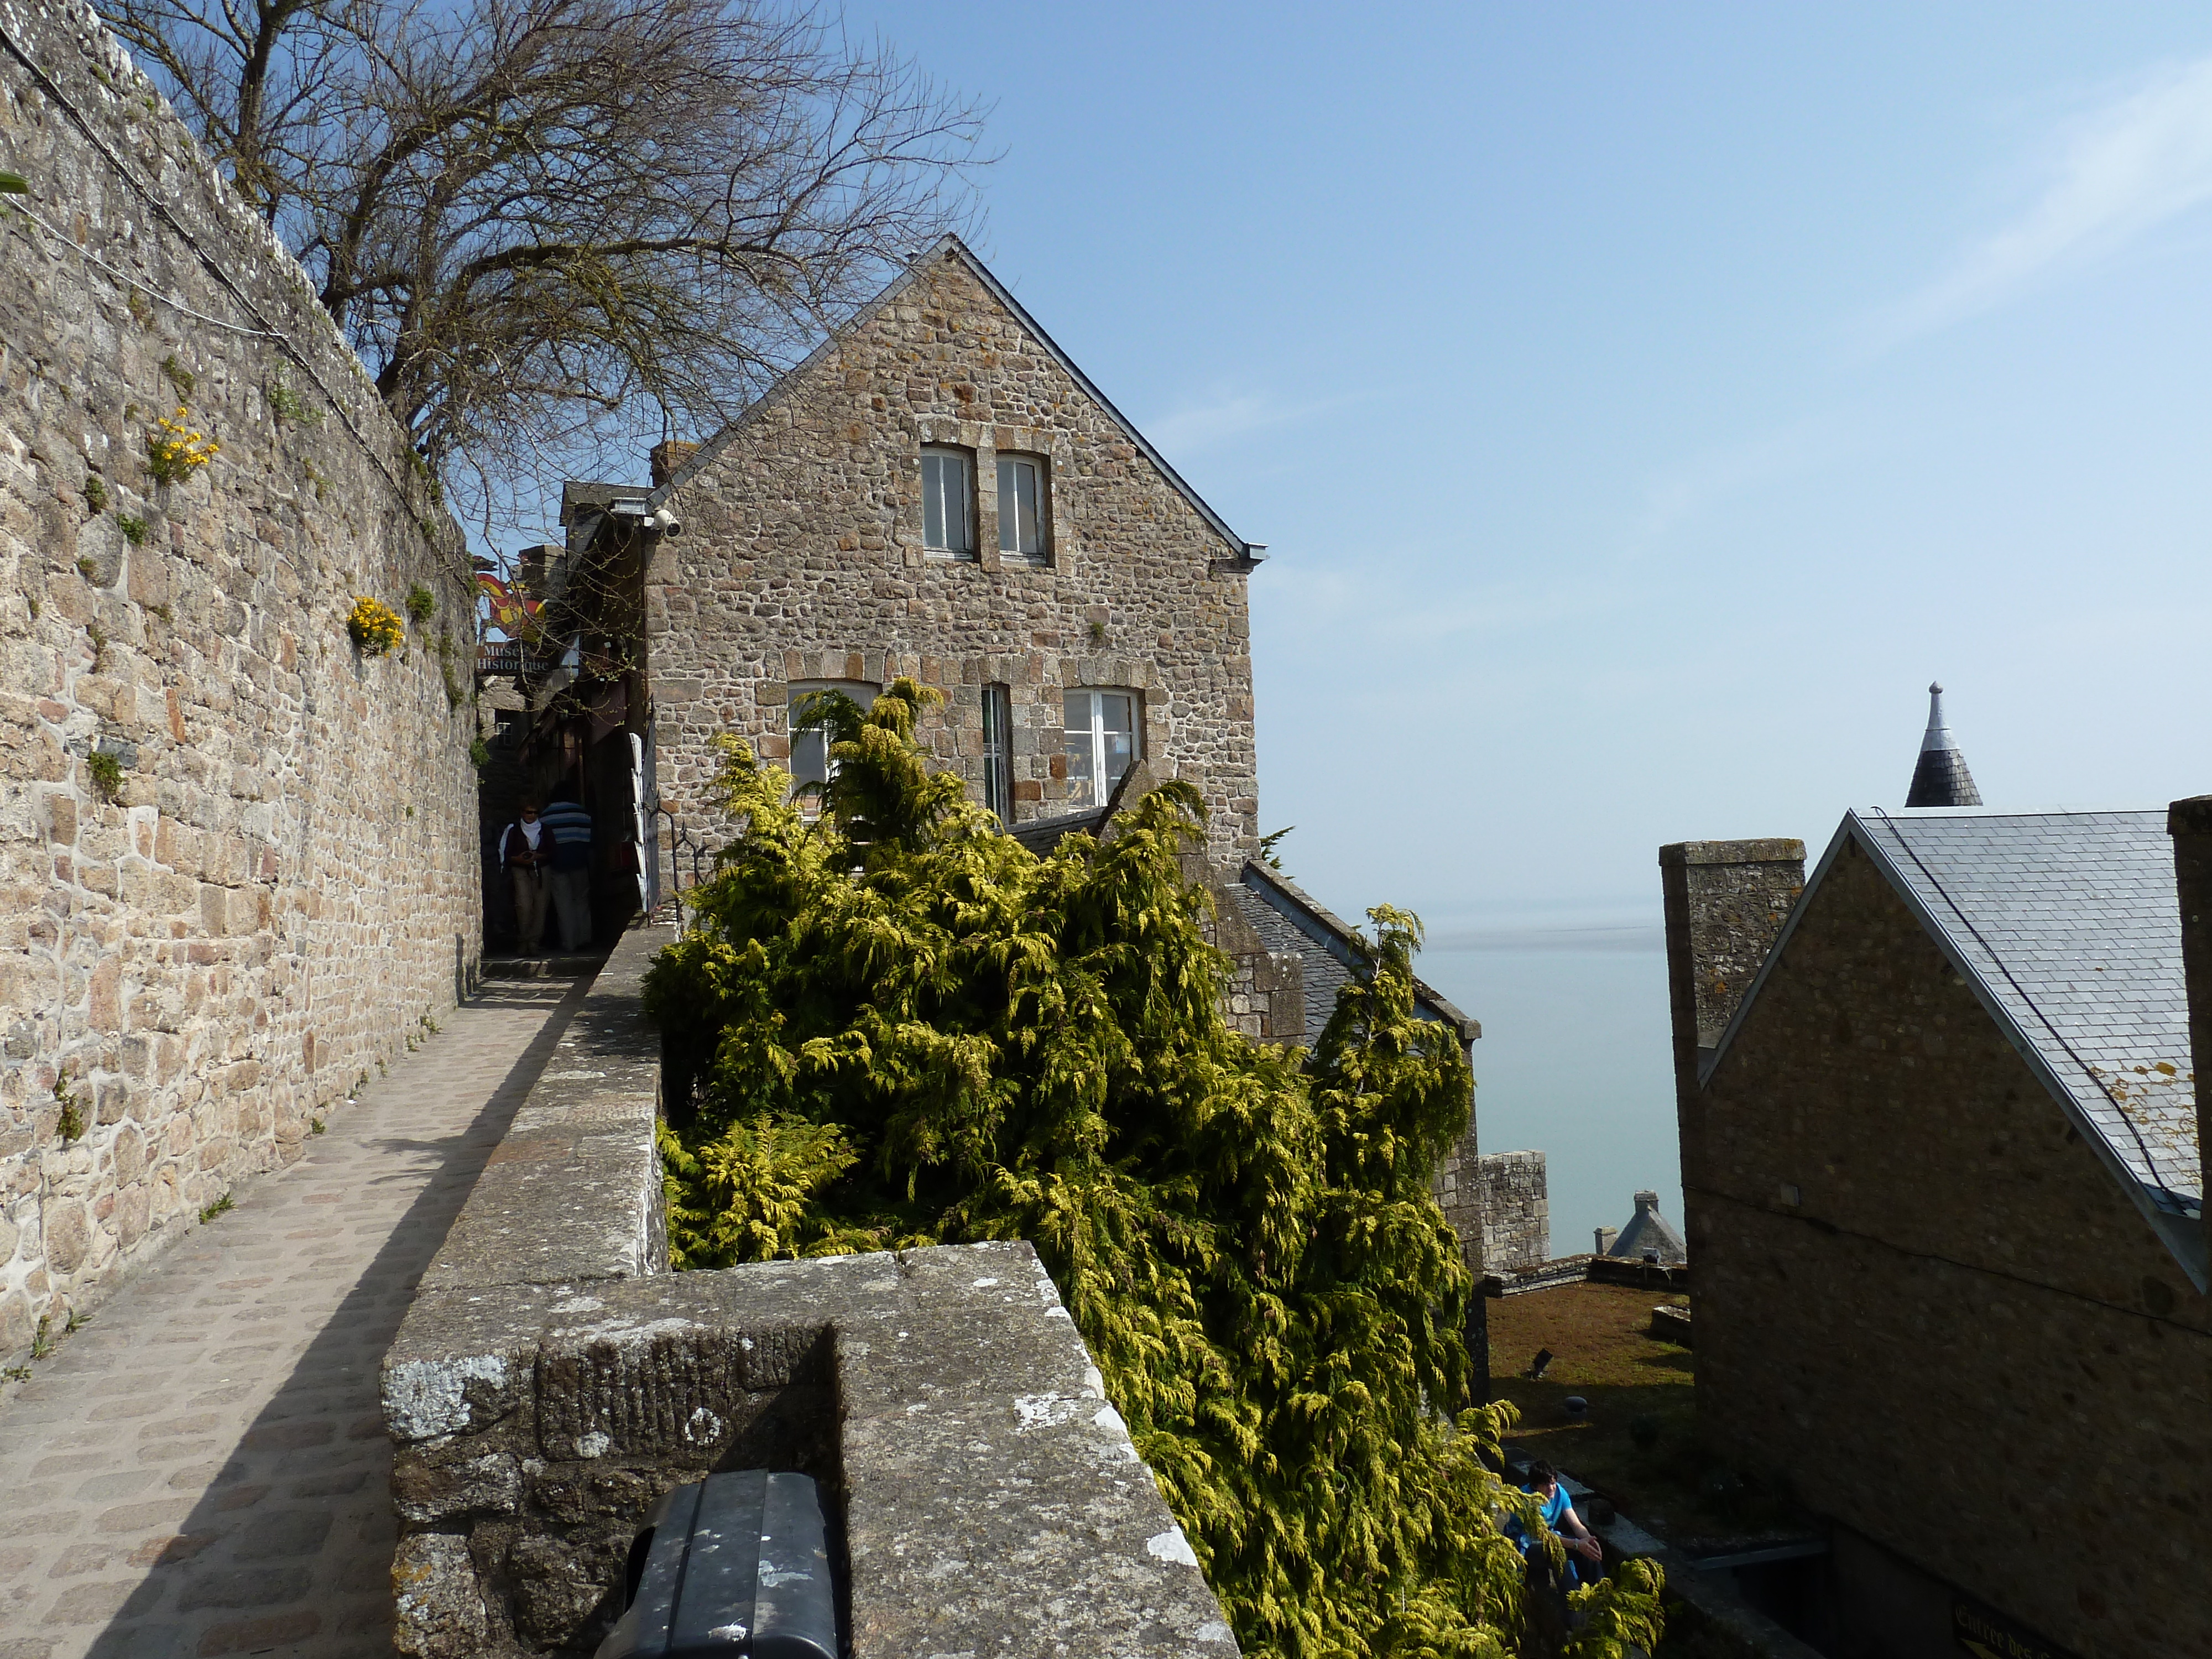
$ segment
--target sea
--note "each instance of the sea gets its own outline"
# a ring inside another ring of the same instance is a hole
[[[1658,919],[1617,913],[1504,926],[1434,920],[1417,968],[1423,978],[1480,1023],[1483,1036],[1474,1046],[1478,1146],[1484,1153],[1533,1149],[1545,1152],[1553,1255],[1589,1252],[1598,1226],[1623,1227],[1634,1213],[1633,1194],[1641,1188],[1659,1193],[1661,1213],[1680,1229],[1682,1218],[1666,966]]]

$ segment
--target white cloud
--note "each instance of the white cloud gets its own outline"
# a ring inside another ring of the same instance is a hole
[[[1171,458],[1175,453],[1201,449],[1227,439],[1280,422],[1285,417],[1267,398],[1256,394],[1243,393],[1218,398],[1209,403],[1183,407],[1163,417],[1146,422],[1142,428],[1156,447]]]
[[[1351,397],[1293,404],[1283,404],[1267,393],[1220,390],[1201,401],[1188,402],[1158,417],[1139,422],[1139,429],[1172,465],[1179,455],[1203,451],[1249,434],[1303,421],[1359,398]]]
[[[1841,416],[1823,415],[1805,418],[1744,441],[1712,448],[1653,475],[1646,482],[1642,512],[1630,531],[1628,551],[1644,553],[1680,526],[1695,523],[1721,506],[1765,486],[1797,477],[1836,464],[1856,442],[1845,433]]]
[[[1892,343],[1988,308],[2045,271],[2084,264],[2212,198],[2212,57],[2159,72],[2132,91],[2070,124],[2057,136],[2056,161],[2039,198],[2016,221],[1966,251],[1948,271],[1883,318],[1881,333]]]

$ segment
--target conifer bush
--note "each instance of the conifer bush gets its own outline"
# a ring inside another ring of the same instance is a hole
[[[1231,963],[1206,939],[1208,893],[1185,865],[1203,843],[1201,800],[1188,784],[1165,783],[1118,816],[1103,836],[1068,836],[1042,858],[1010,838],[913,744],[915,715],[938,694],[901,678],[866,712],[833,691],[800,712],[829,727],[835,777],[794,803],[789,776],[726,736],[719,788],[740,831],[694,898],[698,921],[649,971],[647,1003],[671,1042],[672,1075],[696,1077],[690,1107],[662,1131],[672,1258],[679,1267],[1018,1237],[1033,1242],[1249,1655],[1505,1659],[1521,1643],[1523,1560],[1501,1528],[1508,1513],[1534,1522],[1534,1504],[1492,1473],[1511,1407],[1474,1403],[1462,1330],[1474,1285],[1430,1186],[1439,1160],[1467,1127],[1473,1085],[1455,1032],[1414,1013],[1415,918],[1378,908],[1355,975],[1310,1052],[1255,1043],[1226,1024],[1222,1005]],[[1586,1620],[1573,1652],[1607,1659],[1656,1639],[1658,1575],[1635,1564],[1577,1598]]]

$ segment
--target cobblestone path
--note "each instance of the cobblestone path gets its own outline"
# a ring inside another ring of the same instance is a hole
[[[544,1063],[589,981],[497,981],[349,1106],[341,1106],[291,1169],[241,1185],[234,1210],[201,1227],[112,1297],[0,1406],[0,1659],[156,1659],[244,1653],[332,1659],[391,1655],[388,1573],[396,1532],[378,1398],[378,1369],[416,1285],[482,1166]]]

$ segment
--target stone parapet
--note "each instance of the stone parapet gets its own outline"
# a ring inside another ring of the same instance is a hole
[[[990,1243],[668,1274],[661,1213],[640,1189],[653,1154],[658,1066],[638,1006],[641,973],[667,930],[636,930],[617,949],[431,1267],[384,1366],[383,1395],[402,1529],[393,1573],[399,1650],[428,1659],[478,1654],[588,1653],[611,1618],[629,1538],[659,1494],[714,1470],[769,1466],[805,1472],[820,1482],[842,1545],[834,1551],[854,1658],[969,1651],[1013,1656],[1069,1652],[1229,1659],[1238,1649],[1053,1285],[1027,1243]]]

